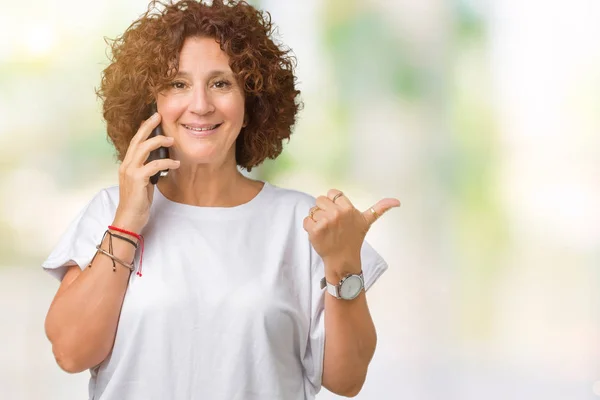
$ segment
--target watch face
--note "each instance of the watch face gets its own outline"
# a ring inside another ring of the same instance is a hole
[[[344,299],[353,299],[358,296],[363,286],[362,279],[357,275],[352,275],[345,279],[340,288],[340,296]]]

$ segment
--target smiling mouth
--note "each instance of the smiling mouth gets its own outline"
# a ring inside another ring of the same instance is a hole
[[[201,132],[210,131],[215,129],[219,127],[222,124],[218,124],[201,128],[188,126],[188,125],[183,124],[181,125],[187,129],[197,132]]]

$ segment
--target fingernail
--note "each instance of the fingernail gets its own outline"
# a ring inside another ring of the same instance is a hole
[[[159,116],[158,112],[155,112],[151,117],[152,120],[156,120]]]

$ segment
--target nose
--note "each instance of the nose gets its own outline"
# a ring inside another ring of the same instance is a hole
[[[190,111],[199,115],[203,115],[211,113],[215,110],[210,94],[205,87],[195,86],[192,92],[192,96],[189,107]]]

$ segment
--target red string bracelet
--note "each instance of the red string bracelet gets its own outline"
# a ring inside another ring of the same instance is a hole
[[[135,274],[141,277],[142,275],[142,265],[144,249],[144,239],[142,235],[123,229],[110,225],[108,229],[116,231],[122,233],[130,235],[134,237],[140,241],[141,245],[141,253],[139,266],[138,270]]]

